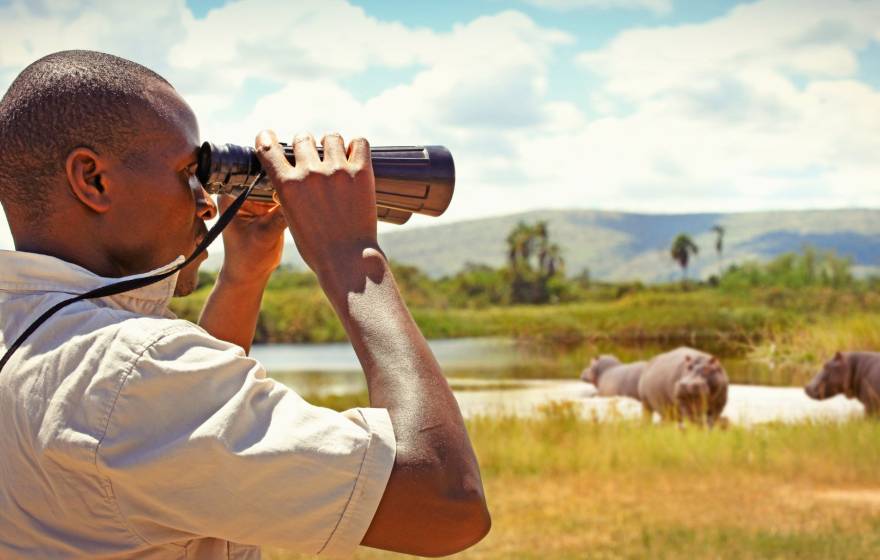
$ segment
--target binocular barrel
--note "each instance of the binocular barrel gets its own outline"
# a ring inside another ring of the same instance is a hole
[[[453,195],[455,179],[454,161],[450,153],[444,146],[371,146],[371,158],[375,179],[377,210],[378,219],[390,223],[403,224],[415,213],[438,217],[447,209]],[[248,199],[273,202],[274,188],[268,178],[260,175],[262,168],[254,148],[232,144],[215,145],[206,141],[199,150],[196,176],[209,193],[236,195],[257,180]],[[295,161],[292,147],[282,144],[286,158],[294,165]],[[323,159],[323,149],[319,146],[318,151]]]

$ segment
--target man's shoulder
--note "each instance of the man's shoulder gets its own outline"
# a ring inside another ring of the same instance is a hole
[[[226,352],[240,350],[238,346],[216,338],[199,326],[189,321],[177,318],[139,315],[125,311],[113,310],[116,332],[113,338],[113,344],[123,346],[138,354],[150,354],[155,356],[165,354],[178,354],[189,349],[200,349],[204,351],[217,351]]]
[[[174,336],[183,334],[198,338],[203,338],[207,340],[217,340],[199,326],[187,320],[171,317],[166,317],[143,315],[123,310],[114,309],[108,311],[117,331],[116,338],[122,343],[132,346],[146,348],[169,336]]]
[[[112,360],[123,360],[131,365],[151,356],[160,358],[167,355],[179,355],[188,350],[208,352],[243,353],[238,346],[216,338],[199,326],[187,320],[177,318],[142,314],[128,310],[111,307],[96,306],[72,311],[66,321],[79,323],[78,327],[70,327],[66,343],[75,346],[92,345]]]

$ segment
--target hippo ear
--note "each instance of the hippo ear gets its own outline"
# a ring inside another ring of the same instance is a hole
[[[713,356],[709,361],[708,363],[711,365],[714,364],[716,364],[718,361],[717,357]]]
[[[841,352],[839,351],[837,351],[834,356],[833,359],[837,361],[841,361],[843,360],[843,356]]]

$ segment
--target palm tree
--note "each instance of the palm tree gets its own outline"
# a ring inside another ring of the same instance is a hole
[[[548,284],[551,278],[561,273],[564,264],[559,245],[550,242],[549,231],[546,221],[539,221],[532,226],[520,221],[507,237],[508,251],[508,267],[511,274],[511,294],[513,302],[524,303],[544,303],[550,299]]]
[[[561,271],[564,265],[564,260],[561,253],[561,249],[557,243],[551,243],[542,248],[539,261],[539,266],[542,278],[549,279]]]
[[[670,249],[671,258],[681,266],[683,273],[682,281],[686,281],[687,275],[687,269],[691,256],[698,254],[698,247],[687,234],[679,234],[674,240]]]
[[[715,246],[718,257],[718,277],[720,280],[723,270],[723,264],[722,260],[723,254],[723,241],[726,230],[723,226],[717,224],[712,227],[712,231],[716,233]]]

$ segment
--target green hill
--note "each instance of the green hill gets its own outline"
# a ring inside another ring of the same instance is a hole
[[[853,257],[856,272],[863,274],[880,271],[880,210],[864,209],[824,210],[733,213],[663,214],[644,214],[588,210],[546,210],[442,224],[442,217],[436,225],[386,232],[380,236],[380,242],[389,257],[399,262],[415,265],[434,277],[458,272],[467,262],[501,266],[506,255],[505,238],[518,221],[548,221],[551,238],[562,247],[568,274],[576,274],[586,268],[593,278],[604,280],[637,280],[655,282],[680,278],[680,271],[669,255],[669,244],[678,233],[690,234],[701,250],[691,265],[691,276],[707,277],[718,270],[719,263],[712,226],[718,224],[725,228],[723,262],[725,266],[751,259],[765,260],[785,252],[798,251],[806,245]],[[285,263],[303,265],[292,244],[285,249]]]

